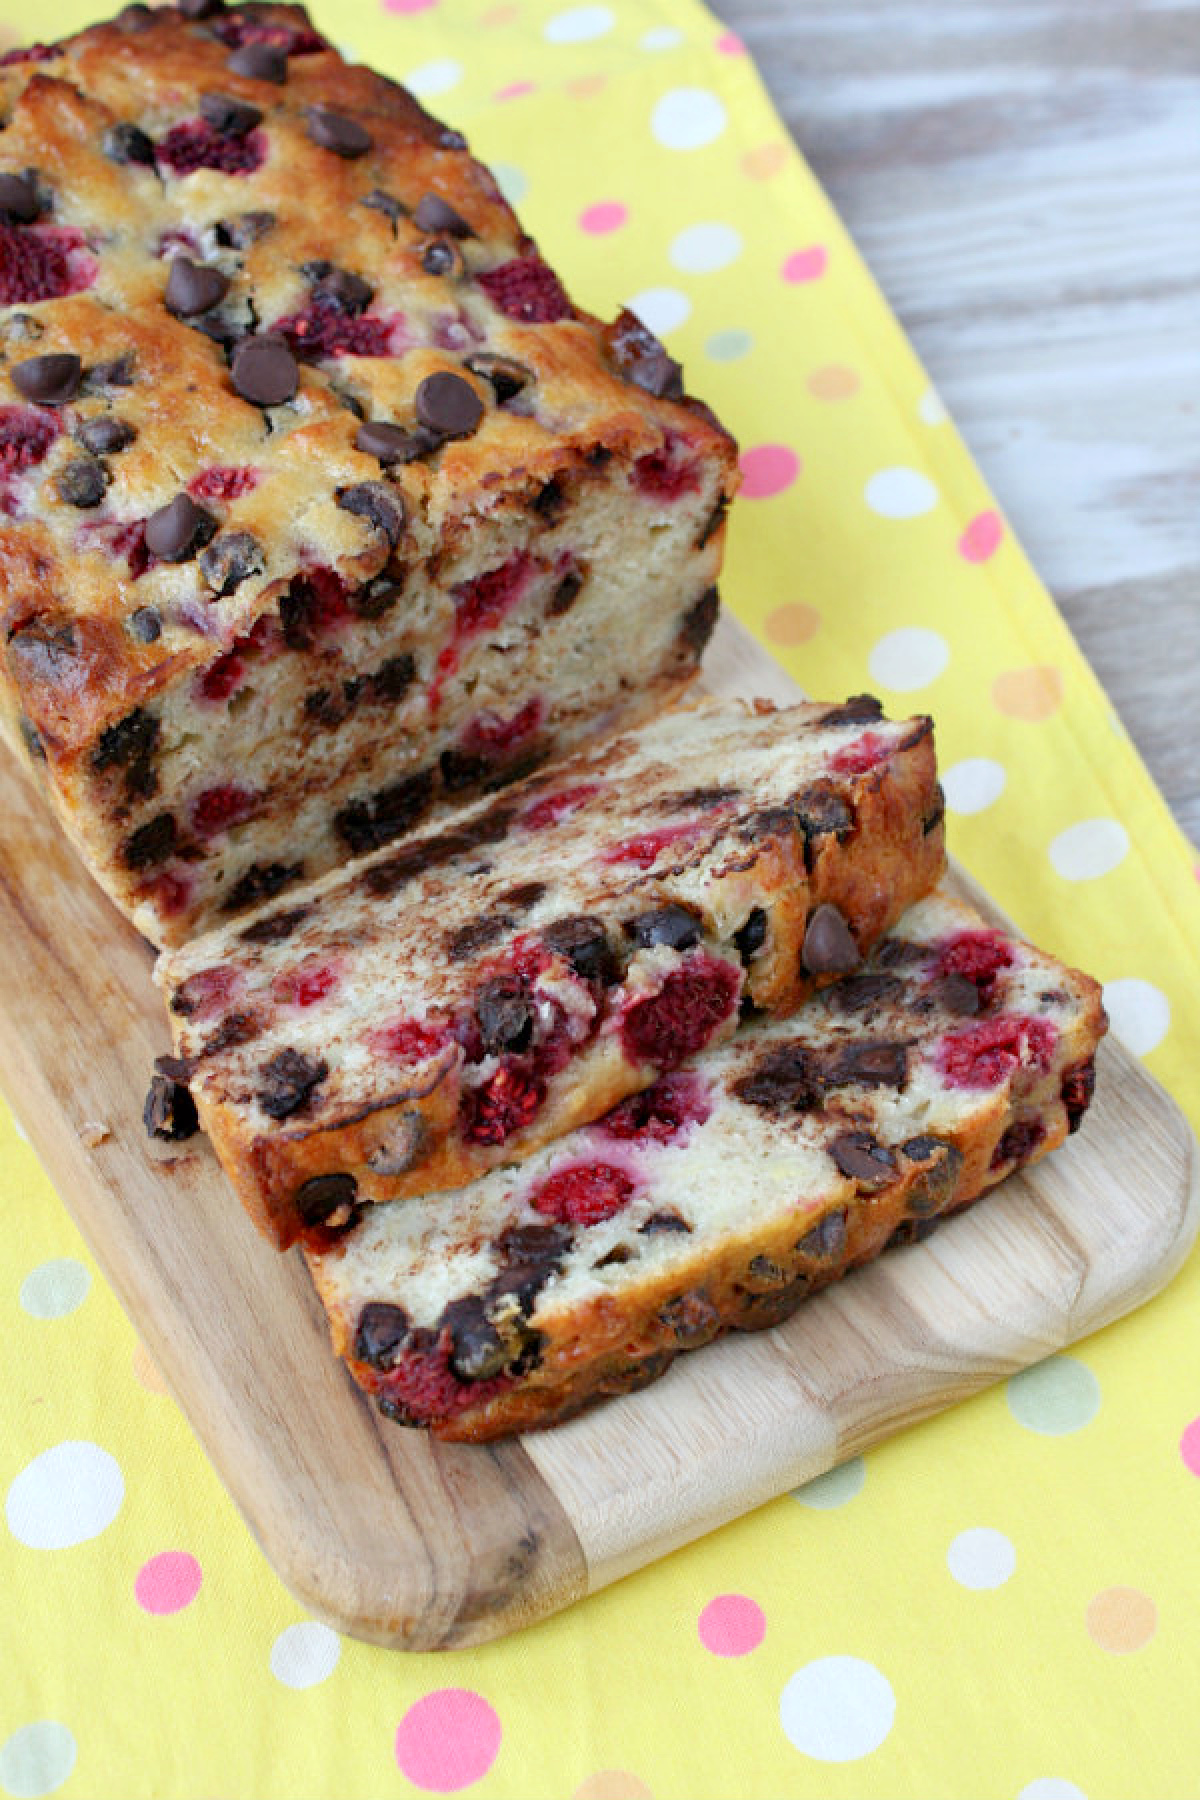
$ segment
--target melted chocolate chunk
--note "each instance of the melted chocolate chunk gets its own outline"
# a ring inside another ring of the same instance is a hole
[[[72,353],[49,353],[21,361],[10,368],[10,377],[15,388],[26,399],[39,405],[60,406],[74,398],[79,389],[82,376],[81,358]]]
[[[285,403],[295,396],[299,379],[299,370],[295,358],[282,340],[261,336],[244,339],[234,353],[231,365],[231,379],[235,390],[240,396],[256,405],[266,407]]]
[[[842,1255],[846,1244],[846,1210],[836,1209],[825,1214],[820,1221],[797,1241],[796,1248],[802,1255],[824,1261],[836,1259]]]
[[[144,525],[145,544],[151,554],[167,562],[178,563],[191,560],[200,548],[212,538],[217,529],[217,521],[213,515],[198,505],[185,493],[180,493],[172,501],[149,516]]]
[[[239,911],[273,898],[287,886],[299,879],[303,872],[303,862],[288,865],[276,863],[265,865],[255,863],[243,874],[222,904],[221,911],[226,912]]]
[[[447,933],[445,940],[447,954],[452,962],[463,961],[493,944],[514,928],[516,921],[509,913],[496,913],[477,918]]]
[[[269,82],[275,85],[283,85],[287,82],[288,68],[286,53],[281,49],[269,44],[251,42],[243,45],[229,57],[227,65],[231,71],[245,78]]]
[[[352,802],[335,816],[334,827],[338,834],[355,854],[384,845],[411,828],[427,809],[432,799],[433,781],[431,771],[420,771],[379,791],[368,800]]]
[[[815,1109],[821,1104],[824,1093],[822,1073],[816,1056],[800,1043],[792,1042],[772,1047],[749,1072],[734,1085],[732,1092],[740,1100],[768,1111],[801,1113]]]
[[[155,162],[155,147],[149,136],[139,127],[131,122],[121,121],[109,128],[104,134],[103,143],[104,154],[111,161],[120,166],[134,165],[153,166]]]
[[[951,1200],[963,1163],[963,1155],[953,1144],[931,1135],[922,1134],[907,1141],[900,1146],[903,1155],[912,1163],[924,1165],[909,1190],[907,1205],[910,1214],[922,1216],[941,1211]]]
[[[75,440],[85,449],[94,455],[100,456],[120,453],[135,441],[137,435],[135,427],[126,421],[109,415],[101,415],[78,422],[74,430]]]
[[[41,209],[36,183],[28,177],[11,173],[2,173],[0,177],[0,216],[8,222],[26,224],[37,218]]]
[[[410,1332],[410,1320],[403,1308],[386,1302],[370,1302],[360,1313],[354,1339],[353,1354],[357,1360],[376,1370],[386,1370],[392,1368]]]
[[[362,518],[384,533],[390,546],[394,549],[403,535],[405,523],[405,510],[402,495],[381,483],[369,482],[352,485],[341,490],[337,493],[337,503],[342,509]]]
[[[528,1048],[531,1041],[534,1022],[534,1012],[523,983],[517,977],[500,976],[484,984],[477,993],[474,1011],[480,1029],[484,1053],[521,1052]]]
[[[848,1178],[867,1186],[880,1186],[895,1175],[896,1165],[893,1153],[866,1131],[850,1131],[837,1136],[828,1146],[829,1154],[839,1171]]]
[[[821,727],[833,727],[879,721],[884,716],[881,702],[875,696],[865,693],[853,697],[825,713],[820,720]]]
[[[869,973],[849,977],[830,986],[823,991],[824,1002],[832,1011],[852,1015],[868,1012],[896,1001],[903,992],[904,984],[896,977],[888,974]]]
[[[420,423],[443,438],[461,438],[469,436],[477,429],[484,416],[485,408],[473,386],[462,377],[448,371],[438,371],[421,381],[415,392],[415,412]]]
[[[262,123],[263,115],[261,109],[223,93],[210,91],[201,95],[199,104],[201,116],[220,134],[233,137],[243,137]]]
[[[60,471],[55,482],[56,491],[63,502],[81,510],[93,509],[103,501],[111,478],[102,463],[92,458],[79,458],[65,465]]]
[[[239,941],[254,945],[273,944],[286,941],[310,914],[312,908],[307,905],[270,915],[257,921],[239,933]]]
[[[404,591],[403,571],[398,578],[386,574],[375,577],[363,587],[348,595],[348,602],[354,612],[362,619],[377,620],[390,611]]]
[[[432,234],[446,234],[459,238],[467,238],[475,235],[468,222],[444,198],[433,192],[427,192],[422,197],[412,215],[414,223],[420,231]]]
[[[669,1302],[658,1311],[658,1321],[672,1333],[679,1346],[693,1349],[712,1340],[721,1330],[720,1314],[712,1300],[701,1290],[693,1290]]]
[[[758,953],[765,941],[767,930],[767,915],[762,907],[754,907],[743,924],[734,935],[733,940],[743,965],[748,965]]]
[[[694,656],[700,656],[711,638],[720,609],[718,589],[714,586],[706,590],[684,615],[680,633],[681,642]]]
[[[973,1016],[980,1011],[982,1002],[979,987],[965,975],[951,973],[934,983],[930,990],[930,997],[936,1005],[956,1016]]]
[[[188,1088],[181,1082],[157,1072],[153,1077],[143,1108],[143,1123],[149,1136],[167,1141],[180,1141],[188,1139],[198,1131],[199,1125],[196,1107]]]
[[[801,955],[801,962],[806,971],[814,976],[845,974],[857,968],[862,960],[858,947],[842,913],[834,904],[826,902],[816,908],[807,925]]]
[[[188,318],[209,311],[224,299],[230,287],[230,279],[215,267],[197,263],[182,255],[176,255],[171,262],[164,298],[167,309],[179,317]]]
[[[265,567],[265,554],[258,540],[250,532],[241,531],[222,534],[204,550],[199,559],[201,572],[218,599],[235,591],[245,579],[263,574]]]
[[[509,802],[497,802],[466,825],[425,838],[365,870],[361,878],[361,885],[376,898],[388,897],[419,875],[463,855],[500,841],[507,835],[514,818],[514,809]],[[430,774],[426,771],[411,780],[432,782]]]
[[[358,1187],[354,1176],[346,1172],[335,1172],[310,1178],[301,1185],[294,1195],[294,1203],[304,1226],[310,1228],[320,1226],[332,1231],[345,1231],[362,1213],[357,1203]]]
[[[553,922],[541,929],[539,936],[549,948],[563,956],[582,979],[611,986],[619,977],[620,970],[618,961],[609,943],[605,924],[601,919],[588,915],[573,915]]]
[[[327,1062],[286,1047],[260,1067],[259,1074],[262,1084],[255,1096],[262,1110],[271,1118],[280,1120],[292,1115],[307,1105],[316,1087],[327,1077],[329,1070]]]
[[[483,1296],[467,1296],[446,1306],[441,1323],[449,1331],[451,1342],[449,1361],[451,1370],[458,1379],[468,1382],[493,1378],[501,1373],[512,1359],[515,1347],[504,1339],[488,1315]]]
[[[857,1085],[903,1089],[907,1079],[907,1044],[897,1041],[876,1040],[850,1044],[825,1059],[823,1066],[824,1079],[829,1086]]]
[[[177,836],[176,820],[171,813],[163,813],[138,828],[126,841],[122,848],[122,855],[125,865],[132,870],[139,870],[153,866],[167,859],[174,849]]]
[[[91,767],[99,773],[112,766],[128,767],[149,759],[157,745],[160,733],[160,719],[136,707],[116,724],[105,730],[100,736],[90,757]]]
[[[623,930],[640,949],[662,946],[678,951],[684,950],[700,942],[702,935],[702,922],[692,910],[677,904],[671,903],[645,911],[624,923]]]
[[[345,159],[355,159],[365,154],[372,148],[373,140],[369,132],[357,121],[345,115],[323,107],[314,107],[309,112],[307,126],[308,135],[313,142]]]

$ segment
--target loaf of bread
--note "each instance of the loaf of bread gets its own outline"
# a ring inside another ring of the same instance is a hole
[[[236,1188],[258,1224],[281,1244],[346,1228],[363,1204],[459,1186],[500,1162],[513,1162],[603,1112],[707,1044],[728,1037],[745,1011],[791,1012],[815,984],[848,972],[907,906],[936,883],[944,864],[942,803],[928,718],[889,723],[869,696],[838,706],[702,701],[592,748],[455,813],[441,831],[419,831],[402,847],[378,851],[160,959],[157,977],[171,1013],[176,1054],[164,1074],[189,1085],[203,1124]]]
[[[157,944],[174,943],[403,833],[435,809],[489,789],[600,732],[657,713],[691,676],[714,623],[725,508],[736,482],[734,445],[704,406],[683,396],[680,368],[631,314],[605,326],[574,305],[458,132],[441,127],[402,87],[338,56],[298,7],[187,0],[177,7],[133,7],[69,40],[0,57],[0,623],[0,720],[32,761],[66,829],[109,894]]]
[[[1094,1052],[1106,1026],[1097,984],[1015,939],[989,929],[974,912],[939,893],[911,908],[861,971],[828,988],[790,1020],[757,1021],[519,1167],[497,1169],[461,1192],[369,1209],[338,1241],[304,1252],[330,1320],[334,1347],[388,1416],[448,1438],[481,1440],[559,1422],[599,1399],[638,1387],[661,1375],[676,1355],[730,1331],[779,1325],[803,1298],[892,1245],[913,1242],[1016,1169],[1043,1156],[1077,1127],[1092,1095]]]

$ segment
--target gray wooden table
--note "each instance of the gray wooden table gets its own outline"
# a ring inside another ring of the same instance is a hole
[[[1200,840],[1200,0],[716,0],[717,10],[754,53],[776,103],[872,266],[1032,558],[1043,575],[1186,832]]]

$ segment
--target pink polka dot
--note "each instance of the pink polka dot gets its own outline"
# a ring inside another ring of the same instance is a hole
[[[725,32],[717,38],[715,47],[722,54],[729,56],[737,56],[746,54],[745,43],[734,32]]]
[[[958,541],[958,552],[967,562],[980,563],[988,561],[999,547],[1004,535],[1004,526],[999,514],[993,510],[985,510],[970,520]]]
[[[1180,1440],[1180,1453],[1185,1466],[1193,1475],[1200,1477],[1200,1415],[1190,1422],[1184,1431]],[[1200,877],[1200,868],[1196,872]]]
[[[382,0],[383,8],[388,13],[399,15],[413,15],[434,8],[440,0]]]
[[[497,102],[507,101],[528,95],[536,91],[536,85],[529,81],[515,81],[495,91],[492,97]]]
[[[747,499],[759,499],[771,497],[784,491],[794,483],[800,471],[800,459],[790,448],[781,445],[767,444],[748,449],[740,457],[740,467],[742,475],[741,497]]]
[[[823,245],[813,245],[792,253],[785,261],[781,270],[782,277],[787,283],[802,284],[816,280],[825,274],[828,262],[828,251]]]
[[[698,1633],[702,1644],[713,1654],[722,1657],[739,1657],[754,1651],[763,1640],[767,1623],[762,1609],[750,1598],[735,1593],[715,1597],[702,1611],[698,1620]]]
[[[603,201],[589,206],[580,213],[578,222],[582,230],[592,235],[605,235],[622,227],[628,221],[628,208],[621,203],[614,201]]]
[[[502,1734],[501,1722],[491,1705],[478,1693],[462,1688],[445,1688],[429,1693],[407,1710],[396,1731],[395,1759],[403,1775],[416,1787],[439,1793],[454,1792],[476,1783],[489,1771],[499,1751]]]
[[[202,1572],[199,1562],[187,1552],[169,1550],[149,1559],[138,1572],[134,1586],[136,1600],[144,1611],[157,1615],[172,1614],[184,1609],[195,1599],[202,1583]]]

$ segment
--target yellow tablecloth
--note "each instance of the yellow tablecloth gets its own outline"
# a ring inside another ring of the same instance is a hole
[[[0,1308],[8,1374],[0,1398],[0,1792],[17,1795],[363,1799],[428,1791],[543,1800],[700,1800],[723,1795],[1103,1800],[1200,1792],[1200,1260],[1132,1319],[518,1637],[467,1653],[408,1657],[345,1640],[305,1616],[263,1561],[14,1125],[4,1115]],[[839,222],[775,117],[741,46],[692,0],[323,0],[313,12],[338,45],[402,78],[469,135],[581,301],[605,315],[631,299],[743,443],[744,488],[733,519],[725,598],[814,695],[878,691],[887,704],[936,714],[953,849],[1032,936],[1101,976],[1116,1028],[1200,1120],[1200,894],[1190,854]],[[0,44],[67,31],[93,15],[91,0],[0,1]]]

